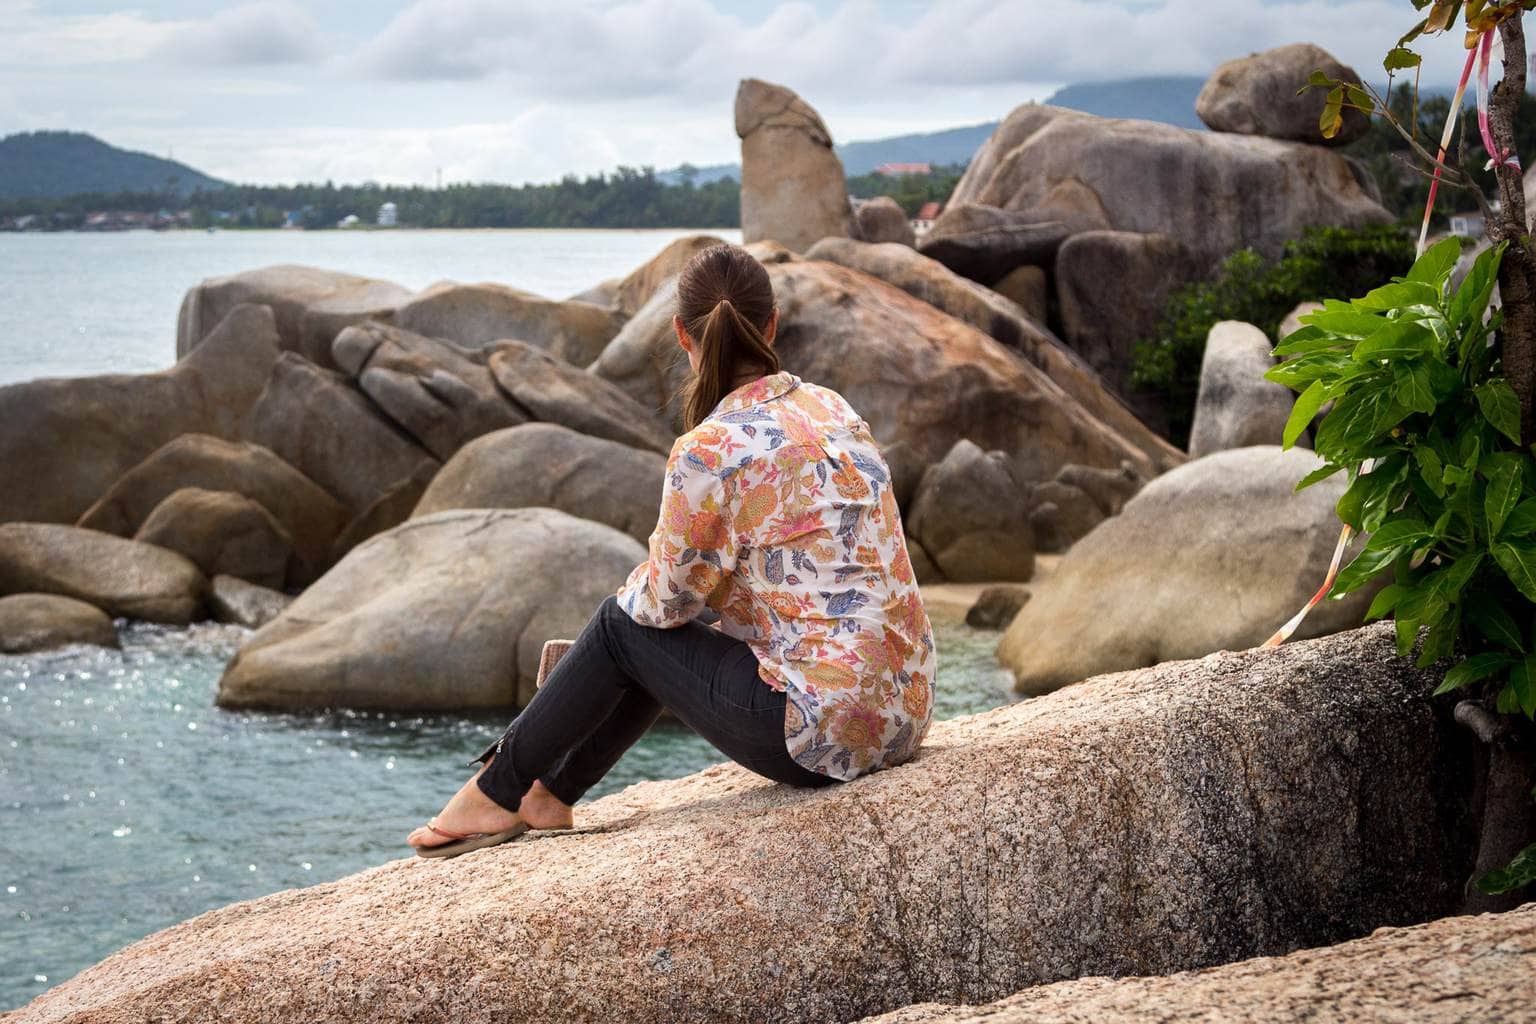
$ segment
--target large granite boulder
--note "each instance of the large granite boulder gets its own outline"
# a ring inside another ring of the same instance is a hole
[[[250,302],[270,307],[275,316],[281,347],[329,368],[331,341],[342,327],[372,317],[385,317],[410,297],[410,290],[392,282],[307,266],[276,265],[203,281],[188,291],[179,310],[176,352],[179,358],[194,350],[237,305]]]
[[[176,490],[155,507],[133,539],[181,553],[195,563],[206,578],[225,573],[262,586],[280,589],[286,580],[293,550],[288,532],[264,506],[238,493],[189,487]]]
[[[903,208],[890,196],[877,196],[859,204],[854,213],[858,227],[857,236],[868,242],[898,244],[908,247],[915,247],[915,234],[912,224]]]
[[[1029,580],[1033,574],[1035,549],[1025,496],[1010,475],[1006,456],[1000,452],[985,452],[969,440],[961,438],[942,460],[928,468],[922,477],[911,509],[904,518],[905,531],[914,536],[947,580],[954,582]]]
[[[1313,225],[1359,226],[1390,221],[1391,216],[1373,196],[1376,188],[1358,165],[1326,147],[1253,136],[1195,131],[1150,121],[1109,119],[1047,106],[1024,105],[1011,113],[970,167],[927,238],[942,239],[950,230],[946,222],[963,217],[966,204],[977,203],[1044,221],[1073,215],[1099,218],[1099,228],[1169,236],[1192,256],[1197,274],[1211,271],[1232,251],[1250,246],[1269,258],[1277,258],[1286,242]],[[921,249],[965,274],[925,241]]]
[[[1014,211],[987,204],[970,202],[949,205],[925,235],[918,248],[921,253],[970,278],[990,284],[1001,280],[1020,266],[1050,267],[1062,245],[1075,233],[1104,229],[1108,223],[1106,216],[1096,212],[1058,211]]]
[[[1360,86],[1359,74],[1313,43],[1293,43],[1225,62],[1217,67],[1200,92],[1195,104],[1196,115],[1212,130],[1341,147],[1364,136],[1370,128],[1369,118],[1358,110],[1344,107],[1342,127],[1332,139],[1322,136],[1319,123],[1328,89],[1312,88],[1301,91],[1314,71],[1321,71],[1330,78]]]
[[[1242,1021],[1269,1024],[1313,1024],[1320,1021],[1348,1021],[1354,1024],[1462,1024],[1469,1021],[1524,1021],[1532,1019],[1530,993],[1510,980],[1536,976],[1536,902],[1506,913],[1450,917],[1411,927],[1384,927],[1359,940],[1159,977],[1091,977],[1040,986],[980,1007],[925,1003],[864,1020],[861,1024],[1145,1024],[1150,1021],[1215,1022]]]
[[[1096,418],[1152,452],[1164,446],[1115,395],[1111,393],[1085,360],[1062,343],[1047,327],[1010,300],[910,248],[892,243],[872,244],[852,239],[826,238],[809,248],[805,258],[832,262],[877,277],[936,308],[971,325],[1024,356]]]
[[[580,301],[555,301],[518,289],[494,283],[464,284],[449,281],[436,283],[399,306],[391,321],[403,329],[427,336],[449,339],[469,348],[480,348],[500,339],[515,338],[537,346],[570,363],[583,367],[591,363],[620,328],[624,318],[612,309]]]
[[[76,644],[83,644],[114,648],[121,646],[112,617],[93,605],[70,597],[44,593],[17,593],[0,597],[0,654],[22,654]]]
[[[980,715],[936,723],[914,762],[821,790],[784,787],[727,764],[678,780],[643,783],[578,808],[578,833],[540,833],[446,862],[408,856],[337,881],[216,909],[139,941],[36,998],[12,1023],[144,1020],[172,1013],[180,1020],[450,1021],[579,1020],[595,1022],[846,1021],[924,1001],[986,1003],[1033,985],[1090,975],[1159,975],[1341,941],[1451,912],[1469,868],[1471,751],[1429,694],[1439,677],[1395,656],[1390,625],[1350,634],[1109,677]],[[1517,975],[1491,971],[1489,981],[1524,997]]]
[[[858,228],[849,200],[843,165],[833,149],[831,136],[817,111],[787,87],[751,78],[741,79],[735,99],[735,132],[742,141],[740,199],[743,243],[773,239],[795,252],[803,252],[823,236],[857,236]]]
[[[588,435],[667,454],[676,435],[654,408],[649,408],[609,381],[574,367],[518,340],[498,343],[488,360],[488,366],[501,390],[531,419],[558,424]]]
[[[942,458],[964,436],[986,450],[1004,450],[1021,485],[1051,477],[1066,462],[1117,468],[1124,458],[1147,479],[1182,461],[1183,455],[1144,428],[1121,433],[1101,420],[1031,362],[967,324],[870,275],[819,259],[766,263],[780,313],[776,344],[785,368],[806,380],[839,390],[871,426],[874,437],[885,449],[904,442],[910,449],[910,462],[920,469]],[[675,395],[688,370],[670,323],[676,300],[664,288],[628,323],[592,369],[597,375],[614,382],[647,407],[665,409],[677,427]]]
[[[680,273],[689,260],[700,251],[718,245],[726,244],[724,240],[709,234],[695,234],[674,240],[653,257],[619,281],[613,291],[612,305],[625,317],[633,316],[667,280]]]
[[[439,460],[447,460],[468,441],[487,433],[526,422],[528,417],[500,391],[486,365],[486,352],[439,338],[427,337],[393,325],[371,322],[345,328],[333,342],[333,360],[384,413]]]
[[[176,551],[92,530],[51,523],[12,522],[0,524],[0,596],[23,593],[55,594],[84,601],[114,616],[183,626],[201,615],[207,581],[194,563]]]
[[[408,521],[359,545],[241,648],[220,679],[216,703],[223,707],[296,708],[340,707],[409,710],[453,710],[512,707],[530,698],[544,640],[575,636],[600,604],[647,555],[643,545],[613,528],[544,507],[505,510],[453,510]]]
[[[157,373],[40,380],[0,387],[0,463],[8,480],[25,481],[25,486],[0,486],[0,519],[74,523],[117,479],[167,442],[185,433],[204,433],[226,438],[238,437],[243,418],[262,391],[279,355],[279,339],[272,310],[261,305],[236,306],[199,347],[169,370]]]
[[[1260,446],[1220,452],[1186,464],[1149,483],[1115,515],[1074,544],[1006,632],[998,648],[999,659],[1014,673],[1020,693],[1041,693],[1097,673],[1137,668],[1170,659],[1251,647],[1264,641],[1308,600],[1322,582],[1341,528],[1333,509],[1345,486],[1341,473],[1296,494],[1294,484],[1322,463],[1310,450]],[[1298,636],[1318,636],[1359,625],[1368,606],[1372,588],[1365,588],[1340,601],[1323,601],[1307,618]]]
[[[398,480],[386,487],[374,501],[355,515],[336,539],[331,552],[331,563],[338,561],[350,550],[369,538],[401,524],[409,518],[440,468],[436,462],[424,462],[419,464],[410,476]]]
[[[1190,456],[1197,458],[1225,449],[1279,444],[1296,397],[1292,391],[1262,376],[1273,366],[1272,341],[1260,328],[1238,321],[1220,321],[1210,328],[1203,357],[1189,444]]]
[[[263,446],[191,433],[168,442],[122,476],[76,521],[78,526],[129,537],[137,533],[152,511],[174,492],[186,487],[244,495],[268,511],[285,530],[294,552],[286,583],[292,586],[306,586],[330,564],[330,549],[347,520],[347,510],[321,487]]]
[[[1049,319],[1051,304],[1046,273],[1041,267],[1032,265],[1020,265],[990,285],[991,290],[1014,302],[1034,319],[1044,323]]]
[[[343,374],[318,367],[294,353],[284,352],[275,365],[269,383],[251,410],[245,438],[266,447],[336,497],[353,515],[371,505],[392,485],[413,475],[424,464],[436,465],[438,460],[380,412]]]
[[[536,423],[498,431],[471,442],[442,467],[412,512],[412,519],[450,509],[548,507],[611,526],[645,544],[658,519],[667,457],[612,441],[591,437],[554,424]]]

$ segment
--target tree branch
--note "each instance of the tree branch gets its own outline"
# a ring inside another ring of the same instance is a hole
[[[1536,380],[1536,260],[1531,252],[1521,172],[1512,167],[1498,163],[1494,168],[1500,196],[1500,213],[1488,226],[1490,241],[1509,241],[1500,267],[1499,282],[1504,319],[1500,340],[1503,371],[1520,402],[1522,443],[1529,446],[1536,434],[1533,430],[1532,390]],[[1514,151],[1514,124],[1526,79],[1526,48],[1523,30],[1523,12],[1518,12],[1500,23],[1498,30],[1504,46],[1503,75],[1489,101],[1489,128],[1496,148]]]

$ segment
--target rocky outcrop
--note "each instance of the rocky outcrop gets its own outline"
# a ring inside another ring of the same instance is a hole
[[[857,237],[857,224],[850,206],[844,169],[833,148],[831,136],[817,112],[789,88],[753,78],[741,79],[735,99],[735,131],[742,141],[740,200],[743,243],[772,239],[796,252],[803,252],[819,239],[830,235]]]
[[[1031,595],[1026,587],[1008,584],[988,586],[978,596],[965,615],[965,623],[973,628],[982,629],[1001,629],[1006,627],[1028,601]]]
[[[610,382],[594,374],[579,370],[523,342],[509,341],[500,343],[489,357],[488,366],[501,390],[532,419],[564,426],[589,435],[648,450],[669,454],[675,434],[653,407],[647,407]]]
[[[22,654],[76,644],[83,644],[115,648],[121,646],[112,617],[90,604],[76,599],[55,594],[19,593],[0,597],[0,654]]]
[[[860,203],[855,211],[857,226],[856,236],[869,243],[891,243],[911,247],[915,246],[915,234],[911,222],[900,205],[889,196],[878,196]]]
[[[305,586],[329,566],[331,546],[348,519],[345,508],[313,481],[261,445],[226,440],[202,434],[186,434],[167,443],[120,477],[79,519],[76,525],[131,538],[158,505],[181,487],[242,494],[270,512],[288,534],[294,553],[286,584]]]
[[[207,581],[190,560],[171,550],[91,530],[56,524],[12,522],[0,525],[0,596],[29,593],[57,594],[89,603],[114,616],[183,626],[200,615]]]
[[[587,366],[619,330],[624,318],[612,309],[578,301],[556,301],[503,285],[489,283],[473,284],[438,282],[414,296],[393,314],[393,324],[421,335],[448,339],[470,348],[480,348],[498,340],[514,338],[536,346],[576,366]]]
[[[1000,452],[984,452],[969,440],[961,439],[942,460],[929,468],[919,484],[915,500],[905,519],[905,530],[915,537],[948,581],[1029,580],[1033,573],[1035,549],[1025,498],[1009,473],[1006,456]]]
[[[186,293],[179,313],[176,352],[179,358],[196,349],[235,307],[245,302],[265,305],[273,311],[282,349],[299,353],[312,362],[329,367],[331,341],[343,327],[370,317],[386,317],[411,296],[408,289],[391,282],[307,266],[276,265],[200,282]]]
[[[1445,918],[1415,927],[1378,929],[1368,937],[1334,945],[1163,977],[1087,978],[1041,986],[984,1006],[919,1005],[864,1020],[863,1024],[1142,1024],[1149,1022],[1303,1024],[1325,1020],[1372,1024],[1462,1024],[1469,1021],[1529,1021],[1532,1015],[1528,990],[1510,980],[1536,975],[1536,903],[1507,913]]]
[[[1106,216],[1097,212],[1012,211],[988,203],[951,203],[924,236],[918,247],[921,253],[970,278],[990,284],[1001,279],[1021,265],[1050,266],[1064,242],[1075,233],[1104,229],[1109,224]]]
[[[271,309],[247,304],[234,309],[193,353],[179,360],[174,368],[159,373],[37,380],[0,388],[0,463],[9,479],[27,481],[26,486],[0,487],[0,521],[20,520],[74,523],[117,479],[167,442],[185,433],[204,433],[226,438],[238,437],[242,420],[261,392],[279,354],[279,338]]]
[[[662,251],[619,281],[613,291],[612,304],[625,318],[634,315],[667,280],[677,275],[695,254],[713,246],[725,244],[724,240],[712,235],[698,234],[677,239],[667,245]]]
[[[643,546],[615,529],[547,508],[504,510],[447,511],[406,522],[359,545],[241,648],[219,681],[217,703],[224,707],[300,708],[337,707],[431,710],[503,708],[526,702],[531,693],[544,640],[575,635],[599,605],[647,555]]]
[[[1341,147],[1364,136],[1369,129],[1369,117],[1355,109],[1344,107],[1342,128],[1330,139],[1320,133],[1320,119],[1328,89],[1312,88],[1301,91],[1314,71],[1321,71],[1329,78],[1360,86],[1359,74],[1313,43],[1294,43],[1225,62],[1208,79],[1196,100],[1195,113],[1212,130]]]
[[[869,275],[820,260],[806,259],[766,264],[780,313],[776,345],[786,370],[841,392],[866,421],[883,449],[906,443],[912,463],[921,468],[941,459],[964,436],[984,449],[1008,451],[1015,477],[1023,484],[1049,478],[1066,462],[1117,468],[1123,458],[1148,479],[1182,460],[1182,455],[1144,428],[1122,434],[1102,422],[1036,366],[965,323]],[[686,373],[671,324],[675,298],[663,289],[622,330],[592,370],[646,405],[678,414],[673,398]]]
[[[189,487],[176,490],[155,507],[133,539],[181,553],[195,563],[206,578],[225,573],[265,587],[282,587],[294,552],[287,530],[260,504],[238,493]]]
[[[1046,328],[1011,300],[948,269],[944,265],[909,248],[893,244],[872,244],[851,239],[827,238],[808,249],[806,259],[824,260],[869,274],[972,326],[1022,355],[1099,420],[1152,452],[1163,446],[1119,399],[1108,391],[1093,369]]]
[[[274,619],[291,603],[292,598],[282,592],[257,585],[231,575],[216,575],[211,578],[207,598],[209,610],[217,621],[257,629]]]
[[[319,368],[293,353],[283,353],[274,367],[270,381],[251,411],[246,438],[264,446],[336,497],[352,514],[367,508],[396,482],[413,476],[422,465],[437,466],[437,460],[396,425],[384,418],[368,398],[358,391],[343,374]]]
[[[1182,466],[1149,483],[1121,511],[1074,544],[1007,630],[998,648],[999,659],[1014,673],[1020,692],[1041,693],[1096,673],[1137,668],[1173,658],[1192,657],[1219,650],[1248,648],[1264,641],[1311,597],[1324,578],[1340,529],[1333,509],[1346,484],[1339,474],[1296,494],[1293,486],[1322,462],[1308,450],[1261,446],[1220,452]],[[1338,601],[1324,601],[1309,614],[1299,635],[1315,636],[1359,625],[1370,600],[1371,587]]]
[[[1279,444],[1294,403],[1295,393],[1263,376],[1274,364],[1271,339],[1260,328],[1238,321],[1222,321],[1211,326],[1203,356],[1189,444],[1190,456],[1198,458],[1224,449]]]
[[[487,433],[526,422],[528,417],[505,398],[485,364],[486,353],[438,338],[428,337],[395,326],[370,322],[344,329],[333,342],[333,360],[389,418],[439,460],[447,460],[468,441]]]
[[[667,459],[660,454],[581,434],[553,424],[535,423],[496,432],[468,444],[438,472],[414,509],[412,519],[450,509],[548,507],[611,526],[645,543],[657,522]]]
[[[1044,322],[1049,318],[1050,304],[1046,274],[1042,268],[1032,265],[1020,265],[989,286],[992,290],[1015,303],[1037,321]]]
[[[348,878],[218,909],[143,939],[37,998],[13,1023],[140,1020],[170,1013],[182,1020],[483,1021],[574,1019],[617,1022],[846,1021],[924,1001],[986,1003],[1033,985],[1089,975],[1158,975],[1335,942],[1449,912],[1470,866],[1466,805],[1471,756],[1428,696],[1438,677],[1395,656],[1390,625],[1340,636],[1107,677],[981,715],[936,723],[914,762],[824,790],[783,787],[726,764],[682,780],[644,783],[578,808],[577,834],[538,834],[445,863],[407,856]],[[1488,977],[1523,997],[1522,987],[1495,969]]]

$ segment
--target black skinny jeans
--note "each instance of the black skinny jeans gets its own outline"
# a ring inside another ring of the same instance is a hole
[[[802,786],[820,786],[837,780],[801,767],[788,754],[784,739],[785,696],[759,679],[757,658],[745,643],[696,621],[668,630],[639,625],[609,596],[498,742],[485,750],[476,762],[497,754],[476,781],[481,791],[498,804],[513,811],[536,779],[560,800],[571,805],[598,782],[655,721],[664,707],[734,761],[771,780]]]

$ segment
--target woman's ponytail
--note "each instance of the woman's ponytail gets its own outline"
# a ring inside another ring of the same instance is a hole
[[[743,372],[778,373],[781,368],[778,356],[764,334],[773,310],[772,286],[762,265],[743,248],[720,244],[694,255],[680,275],[678,285],[678,313],[698,352],[698,370],[683,392],[683,428],[693,430],[735,386]]]

